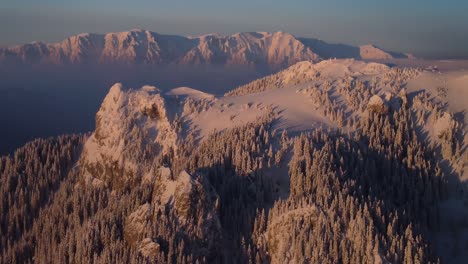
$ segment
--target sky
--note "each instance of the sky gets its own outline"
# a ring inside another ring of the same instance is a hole
[[[191,36],[216,32],[223,34],[252,31],[287,31],[299,37],[315,37],[329,42],[358,45],[371,43],[388,50],[411,53],[424,58],[451,58],[468,59],[468,0],[460,0],[317,0],[238,0],[234,1],[212,0],[78,0],[0,0],[0,46],[5,47],[34,41],[57,42],[69,36],[85,32],[102,33],[128,30],[138,28],[161,33]]]

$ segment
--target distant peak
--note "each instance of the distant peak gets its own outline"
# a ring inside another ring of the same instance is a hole
[[[213,33],[204,34],[197,37],[190,37],[193,38],[199,38],[214,37],[222,37],[224,36],[220,34],[215,32],[211,32]]]
[[[84,32],[86,33],[81,33],[74,36],[78,37],[87,37],[91,35],[92,34],[88,33]]]
[[[33,41],[28,44],[35,45],[44,45],[45,43],[41,41]]]
[[[272,32],[272,34],[285,35],[291,35],[293,34],[283,31],[279,30],[281,31],[276,31]]]
[[[134,29],[129,30],[129,32],[147,32],[147,30],[143,29],[134,28]]]
[[[254,32],[239,32],[232,35],[233,36],[252,36],[260,38],[276,36],[286,36],[295,37],[291,34],[286,32],[280,31],[269,32],[265,31],[258,31]]]
[[[367,44],[361,45],[361,47],[363,47],[376,48],[381,49],[379,47],[373,44],[369,43]]]

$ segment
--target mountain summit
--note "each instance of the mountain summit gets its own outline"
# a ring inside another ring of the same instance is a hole
[[[58,43],[52,43],[34,42],[9,48],[0,49],[0,64],[15,63],[64,65],[68,64],[122,64],[126,65],[141,64],[151,65],[166,64],[200,65],[204,64],[225,65],[247,65],[252,66],[263,65],[285,67],[300,61],[308,60],[314,62],[329,58],[382,59],[409,57],[404,54],[388,52],[371,45],[357,47],[339,44],[330,44],[320,40],[295,37],[291,34],[283,32],[247,32],[224,36],[216,34],[211,34],[194,37],[187,37],[161,34],[144,30],[137,29],[129,31],[103,34],[84,33],[70,37]]]

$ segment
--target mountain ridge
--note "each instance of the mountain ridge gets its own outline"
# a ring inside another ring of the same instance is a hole
[[[251,66],[264,65],[285,67],[301,61],[308,60],[315,62],[325,59],[335,58],[376,59],[403,58],[410,58],[411,56],[401,53],[386,51],[373,45],[355,46],[343,44],[333,44],[317,39],[297,37],[289,33],[279,31],[275,32],[241,32],[224,36],[220,34],[214,33],[192,37],[162,34],[142,29],[134,29],[129,31],[115,32],[102,34],[90,33],[82,33],[69,37],[62,41],[54,43],[34,42],[7,48],[0,48],[0,64],[18,63],[63,65],[74,64],[143,64],[151,65],[168,64],[197,65],[207,64],[222,65],[246,65]]]
[[[37,261],[43,263],[75,261],[81,263],[231,263],[321,263],[326,262],[369,263],[463,263],[467,253],[456,245],[466,245],[468,237],[456,235],[468,231],[465,187],[457,178],[465,172],[464,123],[446,108],[454,94],[460,102],[463,98],[458,91],[442,91],[435,80],[445,78],[463,82],[468,80],[468,75],[448,75],[421,69],[393,67],[378,63],[347,59],[331,59],[316,63],[303,61],[277,73],[255,81],[233,91],[235,96],[216,96],[188,87],[179,87],[168,91],[147,85],[134,89],[121,83],[113,84],[96,114],[96,130],[86,135],[36,140],[6,157],[0,157],[0,193],[7,198],[0,205],[0,211],[7,212],[0,219],[0,263]],[[440,166],[445,161],[450,171]]]

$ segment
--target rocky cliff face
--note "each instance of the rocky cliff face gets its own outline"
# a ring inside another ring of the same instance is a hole
[[[141,254],[148,257],[153,257],[161,253],[161,244],[162,242],[150,237],[151,231],[155,225],[161,224],[154,219],[162,218],[162,215],[169,215],[171,224],[177,230],[179,236],[188,238],[194,242],[192,249],[195,254],[206,255],[220,246],[218,242],[221,240],[221,226],[218,214],[218,209],[217,205],[219,197],[211,186],[208,181],[201,177],[196,178],[184,171],[174,177],[170,169],[162,166],[157,172],[153,184],[153,200],[151,204],[147,203],[139,207],[126,218],[124,230],[127,242],[136,247]]]
[[[172,105],[168,104],[168,99],[155,87],[145,86],[138,90],[126,89],[120,84],[115,84],[109,91],[96,115],[96,129],[85,142],[79,163],[81,183],[88,188],[110,188],[116,193],[125,192],[143,186],[147,190],[151,190],[152,196],[148,202],[133,209],[125,219],[123,231],[125,240],[144,256],[152,258],[159,255],[163,247],[167,249],[167,239],[155,237],[153,232],[163,218],[183,239],[194,242],[190,246],[194,254],[207,255],[219,246],[221,227],[218,216],[218,195],[211,185],[203,175],[191,175],[184,170],[176,174],[168,167],[164,165],[163,157],[177,151],[177,132],[168,112]]]

